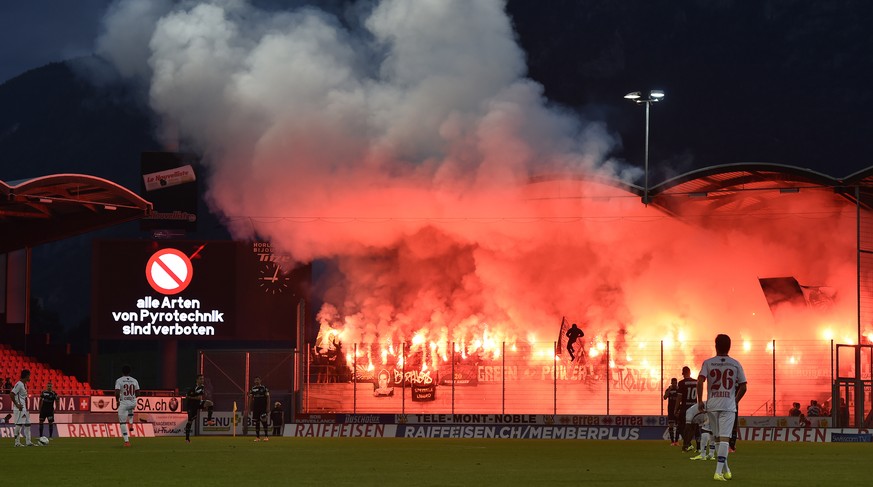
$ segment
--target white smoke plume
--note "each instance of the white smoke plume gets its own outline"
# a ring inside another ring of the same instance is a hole
[[[804,338],[817,339],[825,325],[837,336],[852,328],[853,277],[851,215],[838,208],[820,217],[809,217],[829,196],[788,195],[756,217],[726,220],[669,216],[601,180],[631,181],[641,173],[608,159],[617,142],[602,124],[577,117],[544,99],[542,86],[526,77],[525,59],[501,0],[385,0],[345,10],[340,17],[308,6],[286,11],[264,11],[243,0],[183,1],[174,4],[121,0],[110,9],[99,47],[124,75],[148,77],[151,107],[201,152],[211,167],[210,200],[238,238],[265,238],[298,261],[333,259],[335,271],[318,288],[327,304],[318,317],[348,342],[401,341],[422,337],[445,353],[446,343],[555,341],[562,315],[582,324],[590,344],[607,339],[622,344],[627,340],[710,340],[719,331],[744,339],[768,340],[796,332],[778,331],[756,279],[792,275],[805,284],[833,286],[844,300],[827,316],[794,321]],[[688,352],[689,364],[712,352],[709,348]]]

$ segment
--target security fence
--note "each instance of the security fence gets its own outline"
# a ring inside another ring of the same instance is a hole
[[[605,342],[587,345],[572,361],[566,350],[555,354],[557,343],[491,344],[491,349],[470,353],[453,343],[440,347],[434,344],[342,344],[340,349],[327,351],[307,347],[302,404],[302,412],[433,414],[528,414],[662,415],[667,407],[662,395],[673,377],[682,379],[681,368],[688,365],[695,379],[703,360],[715,355],[712,340],[696,342]],[[740,405],[740,414],[748,416],[786,416],[793,402],[800,402],[803,412],[815,400],[820,408],[838,409],[840,395],[848,401],[842,412],[853,409],[856,395],[843,395],[835,385],[834,342],[793,340],[751,341],[735,340],[730,355],[742,363],[748,380],[748,390]],[[865,378],[868,390],[873,359],[868,350],[860,361],[859,377]],[[853,372],[858,363],[843,360],[841,374]],[[870,401],[863,401],[863,415],[870,414]],[[852,410],[847,420],[854,423],[856,414]]]
[[[205,376],[206,396],[213,401],[216,410],[231,411],[236,403],[238,410],[248,415],[247,393],[252,386],[254,377],[260,377],[264,385],[269,389],[271,403],[281,402],[286,414],[291,411],[294,386],[294,350],[264,350],[250,351],[228,350],[206,350],[198,353],[198,372]]]

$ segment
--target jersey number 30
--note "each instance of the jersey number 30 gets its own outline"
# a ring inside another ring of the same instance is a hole
[[[127,397],[131,397],[135,395],[135,388],[133,384],[124,384],[123,387],[123,396]]]

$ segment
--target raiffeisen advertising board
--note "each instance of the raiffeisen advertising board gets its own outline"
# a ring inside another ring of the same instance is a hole
[[[287,269],[272,253],[269,244],[220,241],[100,241],[94,245],[93,304],[92,336],[98,339],[155,339],[284,340],[293,338],[296,303],[303,298],[302,290],[309,276],[309,268]]]

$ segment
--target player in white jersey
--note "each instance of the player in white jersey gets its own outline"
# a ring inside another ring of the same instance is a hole
[[[14,447],[25,446],[38,446],[31,441],[31,428],[30,417],[27,408],[27,399],[28,395],[26,385],[30,379],[30,370],[23,369],[20,375],[20,379],[11,390],[10,395],[13,404],[14,442]],[[20,435],[23,434],[26,441],[24,446],[20,442]]]
[[[125,447],[130,447],[128,423],[131,430],[133,426],[133,417],[136,406],[136,395],[140,388],[137,380],[130,376],[131,368],[128,364],[122,367],[122,377],[118,378],[115,385],[115,394],[118,407],[118,416]]]
[[[15,425],[12,431],[15,437],[15,446],[40,446],[30,441],[30,413],[27,412],[27,383],[30,382],[30,371],[24,368],[21,372],[21,380],[17,381],[9,394],[12,399],[12,420]],[[19,436],[24,434],[24,445],[22,445]]]
[[[695,425],[699,432],[699,454],[689,459],[694,460],[716,460],[715,447],[712,437],[712,432],[709,420],[709,415],[705,412],[699,410],[699,405],[696,403],[686,411],[686,424]]]
[[[715,340],[715,346],[717,355],[704,361],[698,379],[697,394],[699,410],[708,412],[711,427],[717,442],[717,462],[714,480],[724,481],[732,478],[732,474],[728,466],[727,459],[729,448],[729,440],[732,432],[737,410],[738,403],[745,394],[747,389],[746,378],[742,365],[735,359],[728,356],[731,346],[731,340],[729,336],[724,334],[718,334]],[[707,383],[707,402],[703,402],[703,383]]]

